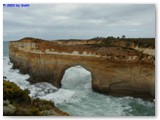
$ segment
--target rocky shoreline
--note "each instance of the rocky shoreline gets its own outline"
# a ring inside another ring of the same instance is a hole
[[[29,91],[27,90],[23,90],[18,87],[15,83],[4,80],[3,81],[3,115],[6,116],[69,116],[69,114],[65,112],[62,111],[55,106],[53,102],[45,100],[35,99],[31,98],[28,94]]]

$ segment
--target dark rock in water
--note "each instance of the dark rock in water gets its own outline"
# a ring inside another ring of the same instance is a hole
[[[7,79],[7,77],[5,76],[3,76],[3,79]]]
[[[11,62],[8,62],[8,65],[11,65]]]
[[[33,95],[32,93],[32,97],[37,98],[37,96],[44,96],[45,94],[52,93],[56,92],[58,89],[50,84],[45,82],[42,82],[34,84],[34,87],[36,87],[35,91],[36,91]]]

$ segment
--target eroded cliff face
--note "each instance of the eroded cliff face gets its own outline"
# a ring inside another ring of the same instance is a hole
[[[9,43],[9,47],[10,51],[9,53],[10,59],[13,64],[13,68],[17,68],[20,69],[21,73],[26,73],[30,75],[30,81],[34,83],[43,81],[52,83],[55,87],[61,87],[61,81],[63,76],[66,69],[73,66],[80,65],[92,73],[92,88],[93,90],[101,93],[114,95],[119,96],[131,96],[145,98],[154,98],[155,90],[155,71],[154,58],[154,54],[147,54],[142,51],[136,50],[136,44],[133,48],[135,49],[119,47],[90,47],[86,45],[87,42],[83,44],[76,45],[71,42],[68,44],[63,43],[59,43],[59,41],[45,41],[37,39],[26,38],[18,41],[13,41]],[[93,41],[88,44],[96,44]]]

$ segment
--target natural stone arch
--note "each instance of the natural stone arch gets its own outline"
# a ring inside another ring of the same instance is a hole
[[[155,66],[151,55],[151,59],[145,55],[141,56],[142,54],[133,50],[128,50],[133,54],[128,54],[128,51],[125,49],[118,50],[112,48],[113,52],[111,52],[110,48],[106,48],[105,51],[107,55],[103,56],[101,51],[99,51],[100,56],[97,56],[93,53],[98,52],[90,48],[82,47],[77,49],[77,46],[72,47],[68,46],[61,46],[58,44],[54,44],[53,43],[51,47],[51,42],[47,41],[42,41],[42,42],[35,40],[24,40],[13,42],[9,43],[10,50],[9,55],[10,59],[13,64],[13,68],[19,68],[22,73],[28,73],[30,76],[30,81],[35,83],[44,81],[52,83],[55,86],[59,88],[61,87],[61,81],[63,76],[66,69],[72,66],[79,65],[83,66],[86,69],[92,73],[92,90],[106,94],[111,94],[129,96],[147,97],[151,97],[154,98],[155,88],[155,83],[154,85],[155,77]],[[128,57],[128,60],[122,58],[125,53]],[[91,51],[86,55],[80,53],[86,51]],[[47,50],[51,48],[55,48],[57,50],[51,51]],[[73,54],[76,48],[79,54]],[[133,55],[137,57],[137,59],[131,59]],[[26,48],[21,47],[22,44],[25,44]],[[118,53],[119,57],[116,57]],[[38,43],[42,43],[41,45]],[[35,48],[35,50],[32,49]]]
[[[58,66],[57,71],[54,72],[54,83],[55,81],[54,85],[55,83],[59,89],[60,88],[62,87],[61,81],[62,83],[62,79],[65,73],[65,71],[72,67],[80,66],[91,73],[91,84],[92,86],[92,82],[94,78],[94,73],[90,70],[92,69],[90,69],[84,65],[79,63],[80,64],[66,65],[62,66],[64,67],[59,67]]]

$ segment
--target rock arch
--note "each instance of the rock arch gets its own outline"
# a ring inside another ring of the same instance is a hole
[[[76,53],[76,55],[69,52],[54,52],[50,51],[46,48],[37,48],[35,44],[39,44],[39,42],[32,44],[32,40],[28,41],[10,42],[10,49],[9,56],[14,68],[19,68],[22,73],[28,73],[30,76],[30,82],[39,82],[43,81],[52,83],[55,87],[61,87],[61,81],[65,71],[68,67],[79,65],[83,67],[92,73],[92,88],[94,91],[99,92],[104,94],[108,94],[122,96],[132,96],[146,98],[154,98],[155,89],[154,88],[154,81],[155,77],[154,75],[155,71],[155,67],[153,63],[148,63],[144,61],[135,61],[135,59],[128,59],[129,61],[120,57],[110,56],[97,56],[93,54],[85,55]],[[24,42],[27,48],[22,48],[20,47]],[[58,47],[57,43],[55,47]]]

